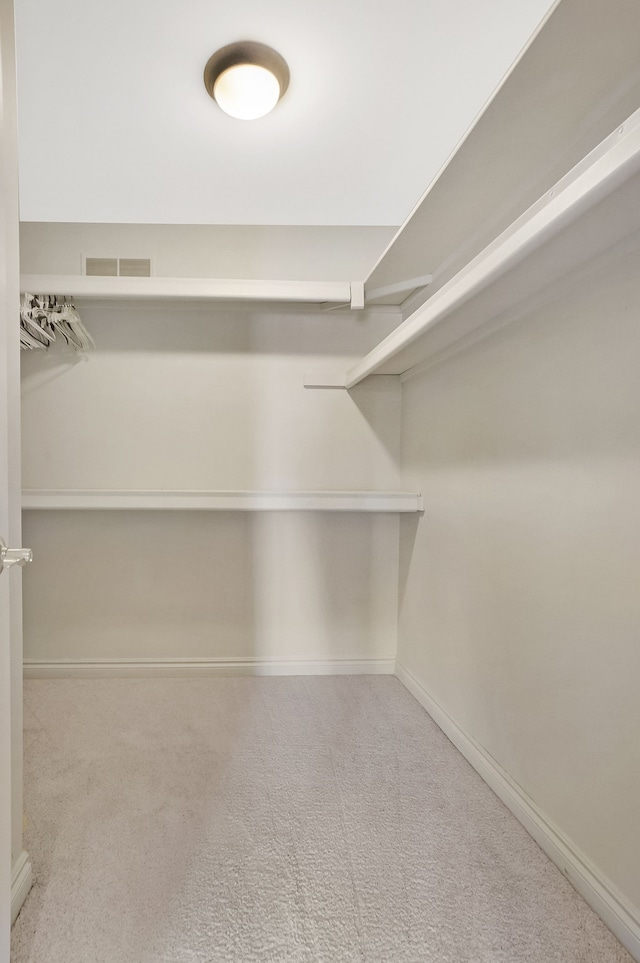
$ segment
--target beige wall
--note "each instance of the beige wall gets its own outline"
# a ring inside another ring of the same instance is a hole
[[[394,227],[219,225],[97,224],[85,223],[23,222],[20,227],[20,248],[21,270],[23,274],[82,274],[83,257],[120,257],[151,258],[155,276],[184,277],[249,278],[255,279],[351,281],[365,278],[395,232]]]
[[[89,488],[255,490],[395,488],[399,479],[399,386],[387,378],[374,379],[350,397],[345,391],[304,389],[304,372],[318,366],[335,365],[340,371],[390,329],[389,316],[363,318],[359,312],[279,312],[237,307],[200,308],[171,303],[124,308],[104,302],[101,306],[82,305],[81,313],[98,349],[81,357],[67,351],[23,352],[23,488]]]
[[[390,316],[335,313],[167,305],[82,307],[82,315],[98,346],[83,358],[68,352],[23,353],[23,485],[27,489],[390,490],[399,488],[400,387],[396,379],[373,379],[350,397],[345,391],[304,389],[304,372],[320,365],[343,367],[389,331]],[[317,513],[89,512],[29,511],[25,513],[25,537],[36,558],[25,578],[25,654],[28,659],[231,659],[332,660],[393,659],[396,648],[398,516]]]
[[[304,513],[156,512],[26,512],[25,535],[36,559],[25,581],[25,655],[28,660],[228,660],[325,661],[394,660],[396,641],[398,521],[396,517]]]
[[[403,389],[403,487],[423,490],[426,510],[422,523],[404,519],[401,526],[399,660],[459,726],[468,732],[633,906],[640,907],[638,800],[640,796],[640,644],[640,497],[640,353],[638,244],[584,273],[584,277],[489,338],[406,382]]]

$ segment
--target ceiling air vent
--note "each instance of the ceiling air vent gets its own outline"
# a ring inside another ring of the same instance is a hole
[[[85,276],[111,277],[151,277],[151,260],[147,258],[108,258],[84,257]]]

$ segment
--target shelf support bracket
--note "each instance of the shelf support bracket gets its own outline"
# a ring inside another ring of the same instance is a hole
[[[350,285],[350,291],[351,295],[350,302],[350,306],[352,310],[362,310],[365,305],[364,281],[352,281]]]

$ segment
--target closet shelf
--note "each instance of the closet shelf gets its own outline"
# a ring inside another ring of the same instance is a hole
[[[345,387],[350,389],[371,374],[403,374],[512,307],[519,302],[605,250],[637,228],[637,192],[626,206],[622,201],[626,194],[621,190],[640,169],[640,113],[639,109],[585,157],[500,235],[436,292],[345,375]],[[574,229],[556,257],[534,259],[530,256],[544,248],[571,224]],[[584,231],[576,220],[617,192],[620,197],[613,213],[602,206],[595,211],[599,220]],[[469,308],[462,324],[455,313],[486,288],[490,291],[470,317]],[[451,322],[449,333],[432,337],[435,326],[446,328],[444,321]],[[506,279],[507,272],[519,265],[519,270]]]
[[[364,306],[364,282],[353,282],[194,278],[146,277],[103,277],[76,275],[24,274],[20,278],[21,291],[34,294],[65,295],[77,298],[120,299],[233,300],[266,302],[333,303],[344,304],[358,310]]]
[[[22,508],[28,510],[193,510],[216,511],[310,511],[387,513],[415,513],[423,510],[423,500],[421,494],[408,492],[356,491],[305,491],[283,492],[230,491],[102,490],[24,490],[22,494]]]

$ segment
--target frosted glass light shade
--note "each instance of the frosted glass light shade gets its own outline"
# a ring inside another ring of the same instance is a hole
[[[254,41],[239,41],[220,49],[209,58],[204,71],[204,81],[207,91],[224,112],[236,118],[249,120],[262,117],[274,108],[287,89],[289,82],[289,69],[281,55],[272,48]]]
[[[280,85],[275,75],[265,67],[248,63],[233,66],[224,71],[216,80],[214,86],[214,98],[223,111],[233,117],[246,120],[259,118],[270,112],[276,105],[280,97]]]

